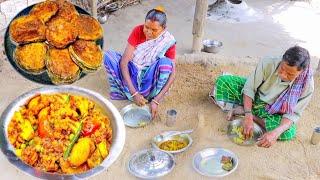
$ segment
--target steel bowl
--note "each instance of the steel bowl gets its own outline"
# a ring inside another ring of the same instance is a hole
[[[104,14],[100,16],[98,16],[98,20],[100,24],[103,24],[107,22],[109,14],[108,16],[108,14]]]
[[[228,3],[235,4],[241,4],[243,0],[227,0]]]
[[[152,120],[152,118],[150,110],[148,105],[143,106],[141,107],[134,104],[130,104],[126,106],[121,110],[121,114],[123,118],[123,120],[126,126],[130,127],[135,128],[143,127],[149,124]]]
[[[235,137],[238,137],[238,135],[232,132],[232,129],[235,127],[242,127],[242,123],[243,119],[236,119],[232,121],[231,121],[228,126],[227,134],[229,138],[233,143],[244,146],[248,146],[255,145],[259,137],[261,137],[263,135],[263,131],[261,127],[258,124],[254,123],[253,132],[253,137],[249,139],[244,141],[243,143],[239,143],[234,140]]]
[[[193,140],[189,134],[185,134],[169,136],[166,136],[168,133],[177,132],[179,131],[168,131],[163,133],[162,133],[154,137],[151,142],[152,146],[158,150],[162,151],[167,153],[176,154],[186,151],[188,149],[189,149],[193,142]],[[173,140],[182,141],[187,143],[187,146],[181,149],[174,151],[168,151],[160,149],[160,144],[169,140]],[[161,135],[165,137],[163,139],[161,136]]]
[[[221,43],[220,41],[207,39],[208,40],[204,40],[203,43],[204,49],[202,49],[206,52],[211,53],[218,53],[222,47],[223,45],[222,41]]]
[[[237,169],[239,160],[237,156],[232,152],[229,150],[221,148],[208,148],[203,150],[196,153],[193,158],[193,168],[200,174],[204,176],[213,177],[224,177],[232,173]],[[229,171],[222,169],[222,165],[220,161],[221,161],[222,156],[228,156],[232,158],[232,169]]]
[[[125,140],[125,128],[122,117],[117,109],[111,102],[106,99],[101,95],[93,91],[86,89],[74,86],[47,86],[40,88],[34,89],[26,93],[19,96],[10,104],[8,106],[2,114],[0,121],[0,135],[1,149],[3,153],[7,158],[11,164],[25,173],[29,175],[43,179],[77,179],[88,178],[98,174],[107,169],[117,159],[121,152],[124,146]],[[8,134],[7,129],[10,121],[13,116],[15,111],[19,110],[19,108],[27,103],[30,99],[39,94],[54,94],[56,93],[66,93],[83,96],[93,101],[100,106],[104,113],[109,117],[112,128],[113,137],[111,146],[109,154],[100,165],[94,168],[82,173],[74,174],[67,174],[51,173],[42,171],[34,168],[24,163],[20,158],[16,156],[14,148],[10,143],[8,139]]]

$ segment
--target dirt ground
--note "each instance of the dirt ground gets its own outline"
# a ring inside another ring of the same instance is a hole
[[[287,48],[292,45],[301,43],[311,48],[310,53],[314,58],[313,65],[317,62],[320,56],[318,49],[313,43],[318,41],[318,34],[312,31],[306,33],[301,36],[298,32],[294,33],[295,27],[287,29],[281,25],[282,21],[274,22],[271,16],[293,7],[300,7],[300,4],[294,6],[291,2],[276,0],[248,0],[248,4],[264,12],[265,17],[262,21],[237,25],[220,22],[208,22],[206,31],[205,38],[217,38],[223,41],[224,45],[223,50],[216,55],[203,53],[195,56],[183,55],[189,52],[192,41],[191,33],[194,4],[195,0],[145,0],[142,4],[116,12],[104,26],[105,36],[105,49],[123,50],[130,30],[137,24],[142,23],[145,14],[149,9],[163,3],[167,9],[169,20],[169,27],[178,40],[178,62],[182,63],[177,66],[177,78],[173,87],[163,103],[161,103],[159,116],[152,124],[144,128],[136,129],[126,128],[126,144],[120,156],[110,168],[91,179],[136,179],[127,172],[127,164],[131,155],[139,150],[151,147],[150,142],[151,138],[162,131],[171,130],[182,130],[192,128],[196,129],[192,136],[194,142],[190,149],[184,153],[175,156],[177,165],[171,174],[163,179],[208,179],[194,172],[192,165],[192,157],[198,151],[208,147],[221,147],[226,148],[236,153],[239,158],[239,165],[237,170],[225,179],[320,179],[320,145],[315,146],[310,144],[310,138],[314,127],[319,124],[320,113],[318,100],[320,96],[319,86],[320,82],[319,75],[315,79],[316,90],[312,101],[304,113],[302,118],[298,125],[298,134],[296,139],[290,142],[279,142],[269,149],[254,147],[244,147],[238,146],[229,141],[225,132],[228,123],[224,119],[226,115],[208,100],[208,94],[217,75],[224,71],[240,75],[247,75],[261,57],[268,55],[279,55]],[[13,69],[9,63],[0,56],[0,113],[4,110],[11,101],[21,94],[34,88],[43,86],[25,79]],[[105,71],[102,69],[97,72],[86,76],[72,85],[90,89],[99,93],[109,99]],[[33,179],[10,165],[6,158],[0,152],[0,169],[5,171],[0,174],[0,179]],[[174,107],[178,112],[177,125],[169,129],[164,124],[164,114],[166,110]],[[205,127],[199,129],[197,115],[200,111],[205,116]],[[111,101],[120,109],[129,103],[126,101]],[[315,30],[318,28],[302,24],[310,30]],[[302,19],[296,18],[296,22],[304,23]],[[197,64],[184,64],[187,63],[198,62]]]
[[[191,128],[196,129],[192,136],[194,142],[189,150],[176,156],[176,166],[171,174],[167,175],[164,179],[208,179],[194,172],[192,165],[192,157],[196,152],[209,147],[220,147],[228,149],[234,152],[239,158],[239,165],[237,170],[225,179],[320,179],[320,150],[319,145],[315,146],[310,144],[310,139],[314,126],[319,123],[318,118],[320,114],[317,101],[320,97],[320,92],[316,91],[310,104],[304,113],[302,118],[298,125],[298,133],[297,138],[290,142],[278,142],[272,148],[266,149],[254,146],[250,147],[244,147],[233,144],[226,136],[227,121],[225,121],[225,114],[208,100],[208,94],[217,75],[224,71],[243,76],[247,75],[255,66],[233,65],[209,66],[200,64],[179,64],[177,67],[177,78],[173,87],[163,103],[161,103],[159,116],[149,125],[143,128],[138,129],[126,128],[126,144],[120,156],[112,166],[107,170],[96,176],[92,179],[129,179],[136,179],[127,172],[127,164],[131,155],[139,150],[151,147],[150,142],[151,138],[162,131],[173,130],[183,130]],[[105,80],[105,73],[102,68],[96,75],[89,76],[82,79],[74,85],[87,88],[92,87],[91,89],[100,93],[104,96],[108,98],[107,89],[108,85]],[[1,88],[0,93],[8,95],[5,100],[10,101],[17,96],[5,91],[19,84],[24,87],[30,83],[14,73],[8,73],[7,88]],[[0,166],[5,167],[7,173],[1,174],[2,179],[20,179],[24,174],[11,166],[7,160],[1,154],[0,161],[2,162]],[[176,109],[178,113],[177,124],[173,127],[166,127],[164,123],[165,111],[171,108]],[[198,128],[198,120],[197,116],[199,112],[203,114],[205,118],[204,127]],[[120,109],[129,103],[125,101],[111,101]],[[39,85],[19,90],[16,91],[17,95],[22,93]],[[316,89],[319,87],[320,81],[319,75],[315,79]],[[6,106],[1,100],[1,110]]]
[[[149,126],[139,129],[133,129],[127,128],[127,137],[124,151],[116,163],[107,172],[97,176],[97,179],[103,179],[107,177],[112,179],[120,175],[125,179],[133,179],[126,170],[127,161],[133,153],[139,150],[150,147],[149,143],[151,138],[162,131],[171,130],[182,130],[192,128],[197,129],[192,135],[194,143],[190,149],[184,153],[175,156],[177,165],[171,174],[170,174],[163,179],[207,179],[197,174],[192,168],[192,157],[196,152],[209,147],[220,147],[228,149],[236,153],[239,158],[239,166],[237,170],[225,179],[320,179],[320,157],[317,155],[320,151],[319,146],[310,145],[310,139],[313,127],[320,121],[316,118],[320,116],[318,109],[318,104],[316,100],[320,97],[320,92],[316,91],[310,104],[304,113],[302,118],[298,125],[298,134],[296,139],[290,142],[278,142],[272,148],[266,149],[255,146],[251,147],[244,147],[233,144],[226,136],[227,121],[225,121],[225,114],[208,100],[208,93],[216,76],[225,71],[240,75],[245,75],[253,68],[244,66],[232,66],[206,67],[203,65],[178,65],[177,78],[173,88],[170,92],[165,101],[161,104],[159,117]],[[166,127],[164,123],[165,111],[171,108],[176,109],[178,113],[177,124],[171,128]],[[198,128],[198,120],[197,116],[199,112],[203,114],[205,118],[205,124],[204,128]],[[320,80],[318,76],[316,79],[316,88],[319,87]]]

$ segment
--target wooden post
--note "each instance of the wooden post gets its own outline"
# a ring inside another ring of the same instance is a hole
[[[97,1],[99,0],[91,0],[92,5],[91,3],[92,7],[91,5],[92,9],[92,13],[93,17],[97,19]]]
[[[208,6],[208,0],[196,0],[195,15],[194,13],[193,30],[192,32],[193,36],[193,41],[192,52],[195,53],[200,53],[202,45],[202,41],[204,32],[205,22],[207,14]]]

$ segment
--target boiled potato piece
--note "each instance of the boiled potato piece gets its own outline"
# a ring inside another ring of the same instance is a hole
[[[94,146],[94,145],[93,141],[89,138],[80,138],[77,143],[76,143],[72,149],[69,159],[71,166],[76,167],[80,166],[82,164],[87,161],[90,156],[92,150],[92,146]]]
[[[97,147],[98,147],[100,153],[103,158],[106,158],[109,153],[108,151],[108,147],[110,146],[108,142],[104,141],[100,142],[102,143],[99,143]]]
[[[96,149],[89,159],[87,161],[88,166],[91,168],[93,168],[97,166],[102,162],[102,158],[98,149]]]
[[[80,112],[82,117],[84,117],[88,114],[89,106],[89,101],[85,99],[78,99],[78,101],[76,101],[76,105],[78,109],[79,107]]]
[[[32,126],[30,122],[31,121],[26,120],[20,124],[20,129],[21,127],[22,131],[20,135],[23,139],[28,141],[33,138],[34,134],[34,131]]]
[[[22,121],[23,123],[24,119],[20,111],[16,111],[14,114],[14,117],[13,117],[16,121],[21,123]]]
[[[46,120],[48,115],[49,115],[49,113],[50,107],[45,107],[47,108],[44,108],[39,112],[38,117],[39,120]]]
[[[34,109],[39,105],[41,97],[39,96],[34,97],[33,100],[32,98],[28,104],[28,109]]]
[[[60,158],[59,161],[60,166],[63,173],[71,174],[80,173],[88,170],[89,169],[87,165],[88,164],[84,164],[80,166],[73,168],[75,167],[71,167],[69,162],[64,160],[63,158]]]

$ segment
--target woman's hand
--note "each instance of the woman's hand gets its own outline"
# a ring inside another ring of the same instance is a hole
[[[152,117],[153,120],[156,116],[158,111],[158,104],[157,104],[153,101],[151,101],[150,106]]]
[[[253,133],[253,129],[254,125],[253,120],[253,115],[251,113],[247,113],[246,115],[245,113],[245,117],[243,123],[244,131],[243,133],[246,139],[248,139],[252,137]]]
[[[258,141],[257,145],[261,147],[269,148],[270,147],[274,144],[275,144],[278,138],[278,134],[276,132],[272,131],[265,133]]]
[[[133,99],[136,105],[141,106],[145,105],[148,101],[140,94],[139,93],[137,94],[133,97]]]

